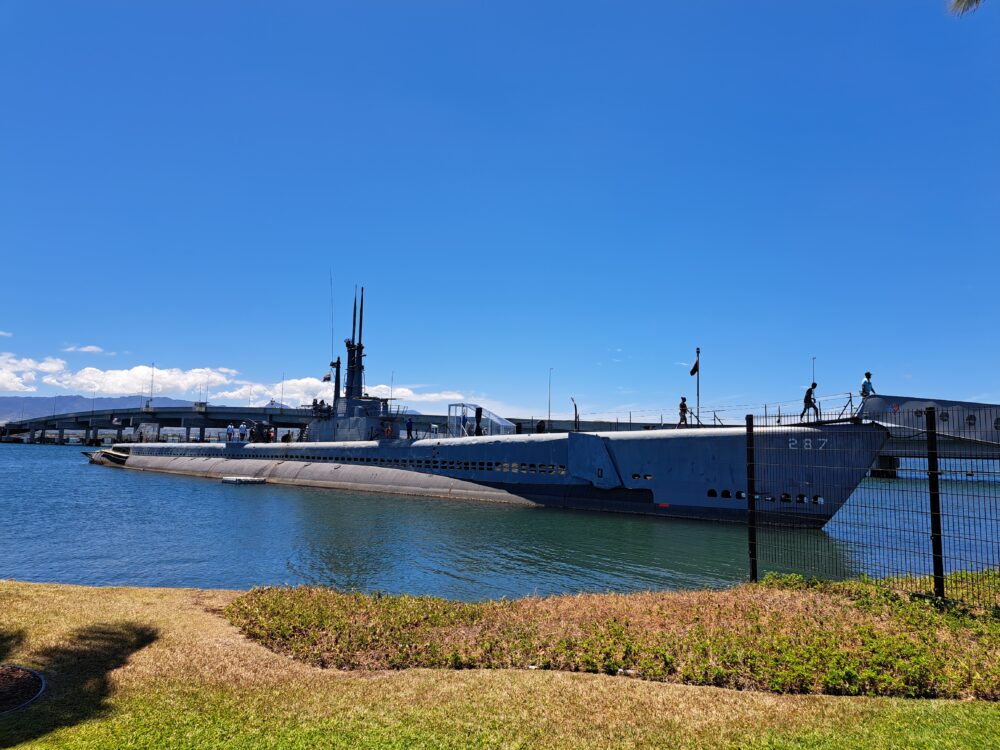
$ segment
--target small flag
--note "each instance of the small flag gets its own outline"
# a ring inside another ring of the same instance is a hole
[[[696,360],[692,367],[690,371],[690,376],[694,376],[698,373],[699,369],[699,364],[700,356],[695,358]]]
[[[327,372],[322,378],[322,382],[330,382],[332,378],[331,373]]]

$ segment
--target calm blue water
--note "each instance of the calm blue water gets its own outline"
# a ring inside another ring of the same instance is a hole
[[[99,585],[133,585],[241,588],[272,584],[320,583],[347,589],[435,595],[466,600],[554,593],[721,587],[747,579],[746,529],[741,525],[515,507],[494,504],[437,500],[266,485],[234,486],[212,480],[119,470],[89,465],[77,447],[0,444],[0,578]],[[783,530],[762,535],[762,543],[777,539],[767,569],[793,570],[807,563],[813,572],[840,575],[880,570],[864,557],[864,539],[853,522],[846,522],[835,536],[818,530]],[[909,560],[905,539],[899,543],[903,560]],[[911,558],[922,565],[919,550]]]

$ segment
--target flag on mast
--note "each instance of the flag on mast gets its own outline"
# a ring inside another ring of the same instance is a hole
[[[325,373],[322,378],[322,382],[330,382],[332,378],[332,374],[329,372]]]
[[[696,357],[695,363],[693,365],[690,371],[690,376],[695,376],[699,372],[699,368],[700,352]]]

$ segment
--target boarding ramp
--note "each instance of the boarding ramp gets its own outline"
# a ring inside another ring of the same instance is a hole
[[[516,430],[514,423],[476,404],[464,402],[449,405],[447,424],[449,437],[463,437],[491,435],[507,435],[514,434]]]

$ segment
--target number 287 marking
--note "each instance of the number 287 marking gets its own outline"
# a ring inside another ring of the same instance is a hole
[[[808,437],[801,440],[795,438],[788,438],[788,449],[793,450],[824,450],[828,442],[828,439],[820,438],[813,439]]]

